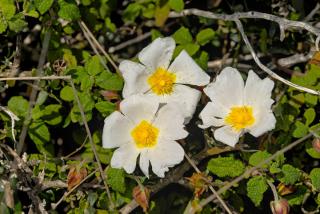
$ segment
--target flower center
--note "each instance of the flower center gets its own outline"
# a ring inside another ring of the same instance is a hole
[[[226,124],[230,125],[232,128],[238,132],[242,129],[243,129],[250,126],[254,124],[255,120],[253,113],[252,107],[248,106],[241,106],[239,107],[232,107],[230,112],[226,118],[224,119]]]
[[[160,95],[171,94],[173,91],[173,87],[176,80],[176,76],[175,74],[168,71],[167,70],[160,67],[156,69],[156,71],[147,79],[149,86],[150,84],[151,89],[155,94]]]
[[[143,120],[131,131],[131,135],[134,140],[135,143],[138,148],[149,148],[154,146],[157,144],[157,140],[159,133],[159,129],[155,127],[150,123],[145,120]]]

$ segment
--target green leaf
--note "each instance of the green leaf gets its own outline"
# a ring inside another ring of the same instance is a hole
[[[76,4],[70,3],[68,3],[64,1],[60,0],[59,2],[60,10],[58,12],[58,16],[68,21],[73,21],[79,19],[81,15],[79,9]]]
[[[1,0],[0,3],[0,12],[3,16],[4,19],[8,21],[9,20],[13,17],[16,11],[16,6],[15,8],[14,0]]]
[[[54,1],[55,0],[34,0],[34,3],[38,11],[42,14],[43,14],[49,10],[52,5]]]
[[[12,96],[8,102],[8,108],[19,117],[20,116],[25,117],[27,114],[29,107],[29,102],[21,96]]]
[[[293,184],[299,180],[300,178],[301,172],[299,170],[288,164],[286,164],[282,166],[282,170],[283,176],[280,180],[287,185],[292,184]]]
[[[261,162],[265,160],[271,156],[271,154],[266,151],[259,151],[255,153],[250,156],[249,160],[249,164],[253,166],[256,166]],[[266,164],[261,167],[266,168],[269,166]]]
[[[103,72],[96,76],[96,82],[95,80],[96,85],[106,90],[114,90],[118,91],[122,89],[123,85],[123,80],[119,75],[106,72]]]
[[[98,102],[95,104],[95,108],[102,114],[102,116],[106,117],[107,116],[114,111],[115,111],[116,107],[117,106],[113,103],[106,101],[100,101],[102,102]]]
[[[176,57],[179,55],[182,50],[184,50],[191,56],[192,56],[199,50],[200,46],[196,44],[190,43],[188,44],[180,45],[179,44],[176,48],[174,52],[173,56]]]
[[[186,28],[182,26],[182,27],[177,30],[172,36],[178,45],[179,44],[186,44],[191,43],[193,39],[191,34],[189,30],[189,29]]]
[[[310,106],[314,106],[317,105],[318,101],[318,97],[316,95],[308,94],[309,93],[305,94],[305,101],[306,103],[312,105]]]
[[[33,122],[29,127],[28,134],[31,139],[35,144],[40,153],[50,156],[52,156],[53,150],[53,145],[51,144],[49,144],[50,138],[50,133],[46,125],[42,122]]]
[[[74,95],[72,87],[68,86],[65,86],[60,92],[60,98],[65,101],[68,101],[69,102],[74,100]]]
[[[317,190],[318,192],[320,189],[320,168],[314,168],[310,173],[310,177],[312,184]]]
[[[161,6],[157,5],[155,11],[154,15],[155,17],[155,25],[158,27],[162,27],[166,21],[168,17],[170,11],[170,7],[168,3],[165,4]]]
[[[263,195],[268,188],[265,178],[264,178],[260,176],[258,176],[251,178],[247,183],[247,194],[250,199],[251,199],[255,206],[259,206],[263,198]]]
[[[104,71],[104,69],[100,61],[99,56],[96,55],[96,56],[91,57],[85,64],[85,68],[88,74],[94,76]]]
[[[181,12],[184,8],[184,1],[182,0],[169,0],[169,4],[170,8],[178,12]]]
[[[211,41],[214,38],[215,34],[215,33],[211,28],[207,28],[202,30],[197,34],[196,39],[196,41],[202,46],[206,44]]]
[[[285,198],[287,199],[290,206],[297,205],[301,205],[304,199],[305,195],[307,192],[307,188],[304,186],[298,186],[297,190],[292,194],[289,195]]]
[[[125,180],[125,174],[123,170],[121,169],[117,169],[109,167],[106,173],[107,175],[107,182],[114,191],[117,191],[121,193],[124,193],[126,189]]]
[[[201,51],[200,56],[197,58],[195,60],[200,67],[204,70],[207,70],[208,66],[208,62],[209,56],[207,52],[205,51]]]
[[[0,34],[6,31],[7,27],[8,27],[8,23],[5,21],[1,21],[0,24]],[[2,14],[0,12],[0,20],[3,20],[4,18]]]
[[[317,151],[313,148],[312,143],[307,143],[306,146],[306,151],[311,157],[316,159],[320,159],[320,152]]]
[[[293,137],[298,138],[300,138],[304,136],[308,133],[308,127],[306,125],[299,121],[296,121],[295,124],[295,128],[293,132]]]
[[[22,13],[18,13],[20,14],[17,14],[12,18],[8,21],[9,26],[10,30],[14,31],[15,32],[19,32],[23,30],[23,28],[24,28],[28,25],[26,21],[24,19],[24,15]]]
[[[91,95],[90,94],[86,92],[81,92],[83,93],[78,93],[78,95],[86,117],[86,120],[89,121],[92,119],[92,110],[94,107],[94,102]],[[81,113],[80,112],[77,102],[74,101],[74,105],[72,109],[71,110],[71,118],[72,122],[77,122],[82,121]]]
[[[132,3],[127,6],[127,7],[124,11],[122,17],[124,21],[124,22],[129,23],[127,22],[132,22],[137,18],[144,7],[141,4],[137,3]]]
[[[220,177],[235,177],[241,175],[244,171],[245,167],[243,163],[241,161],[237,160],[232,157],[221,157],[217,158],[213,158],[208,162],[207,169],[212,173]]]
[[[304,118],[306,119],[306,126],[309,126],[314,120],[316,116],[315,110],[312,108],[310,108],[306,110],[304,114]]]
[[[52,104],[45,107],[42,113],[42,117],[41,117],[47,124],[52,125],[57,125],[61,123],[63,119],[61,112],[62,106],[58,104]]]

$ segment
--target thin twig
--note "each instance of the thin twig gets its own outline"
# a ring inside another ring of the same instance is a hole
[[[14,113],[2,106],[0,106],[0,110],[4,111],[10,118],[11,120],[11,127],[12,137],[15,143],[16,143],[15,132],[14,134],[15,121],[19,121],[19,119]]]
[[[76,150],[65,156],[61,157],[62,160],[68,159],[70,157],[75,154],[83,148],[87,142],[88,137],[87,135],[81,146],[76,149]]]
[[[311,94],[320,95],[320,92],[312,89],[297,85],[281,77],[264,65],[261,62],[257,56],[250,43],[248,38],[244,32],[243,26],[240,19],[263,19],[271,21],[278,23],[280,30],[280,40],[283,40],[285,35],[284,32],[288,29],[303,29],[308,31],[314,34],[317,38],[315,44],[317,50],[319,49],[318,44],[320,40],[320,29],[313,27],[313,26],[303,22],[297,21],[288,20],[271,14],[256,12],[250,11],[252,12],[235,13],[230,15],[224,14],[218,14],[206,11],[195,9],[186,9],[179,13],[173,12],[169,13],[169,17],[173,18],[186,16],[187,15],[194,15],[211,19],[216,19],[228,21],[232,21],[236,23],[237,27],[240,32],[245,43],[249,49],[252,55],[254,60],[261,69],[267,73],[272,77],[282,82],[287,85],[288,85],[297,89]]]
[[[32,117],[31,113],[37,97],[37,92],[39,91],[33,87],[31,91],[30,97],[29,100],[29,106],[28,110],[27,115],[24,122],[17,147],[17,153],[20,155],[23,150],[25,144],[25,140]],[[42,76],[43,74],[43,66],[44,66],[48,50],[51,36],[51,31],[49,26],[48,29],[44,36],[43,45],[41,50],[40,57],[37,68],[37,76]],[[40,82],[39,78],[37,81],[36,79],[34,84],[38,86]]]
[[[274,198],[275,201],[278,201],[279,199],[279,198],[276,188],[272,182],[268,180],[266,180],[272,191]]]
[[[69,191],[62,196],[57,203],[52,203],[51,205],[53,210],[55,210],[62,201],[67,197],[76,189],[83,183],[98,171],[100,169],[96,169],[96,170],[92,172],[82,180],[81,181],[80,183],[75,186]]]
[[[81,27],[84,28],[84,29],[91,38],[94,43],[95,43],[98,48],[104,55],[113,67],[117,73],[121,76],[121,73],[120,73],[118,68],[114,61],[112,59],[109,55],[104,49],[101,45],[96,39],[90,30],[87,26],[83,21],[80,21],[78,22]]]
[[[151,36],[151,32],[147,32],[147,33],[140,35],[132,39],[126,41],[115,46],[111,47],[110,47],[108,51],[111,53],[113,53],[126,47],[140,42],[147,38]]]
[[[211,190],[221,204],[226,211],[230,214],[232,214],[231,210],[229,208],[224,201],[212,186],[213,185],[209,185],[210,190]],[[189,156],[185,153],[185,157],[189,163],[194,169],[197,173],[201,173],[201,172],[196,165]]]
[[[12,77],[17,76],[20,70],[21,56],[22,41],[22,37],[21,34],[18,34],[16,38],[16,49],[14,58],[13,62],[9,76]]]
[[[290,150],[299,144],[312,137],[314,133],[309,133],[309,134],[297,140],[278,151],[268,158],[260,162],[258,165],[247,170],[241,175],[236,178],[218,190],[217,193],[220,194],[226,191],[238,183],[242,180],[249,177],[252,173],[266,164],[273,160],[278,156]],[[195,211],[199,210],[216,198],[216,197],[213,193],[212,195],[208,197],[205,199],[201,200],[198,207],[192,212],[197,212]]]
[[[71,78],[71,76],[57,76],[51,75],[53,76],[40,76],[24,77],[12,77],[4,78],[0,78],[0,81],[19,80],[17,81],[28,80],[58,80],[56,79],[70,80]]]
[[[96,160],[99,168],[100,174],[102,178],[110,203],[110,209],[113,210],[115,209],[115,206],[113,202],[109,188],[107,182],[106,174],[105,174],[100,161],[95,145],[92,138],[91,132],[88,125],[84,111],[83,107],[80,101],[77,91],[75,87],[72,79],[70,79],[70,83],[74,93],[75,99],[77,103],[82,119],[83,122],[86,130],[89,141],[90,144]]]

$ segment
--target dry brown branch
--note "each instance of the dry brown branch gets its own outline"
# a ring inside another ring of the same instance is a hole
[[[33,87],[31,91],[31,92],[29,100],[29,106],[28,110],[27,115],[23,124],[22,130],[20,135],[19,140],[17,147],[17,153],[20,155],[24,148],[26,138],[30,122],[31,122],[32,117],[31,113],[36,99],[37,97],[38,91],[37,89]],[[51,31],[49,26],[48,29],[45,34],[43,42],[43,45],[41,50],[40,57],[37,68],[37,76],[43,76],[43,67],[45,63],[50,41],[51,35]],[[35,80],[34,85],[38,86],[39,84],[39,80]]]
[[[0,81],[4,81],[15,80],[19,81],[34,80],[55,80],[59,79],[66,80],[70,80],[71,78],[71,76],[57,76],[51,75],[53,76],[40,76],[24,77],[12,77],[0,78]],[[39,90],[39,87],[38,88]]]
[[[132,39],[126,41],[115,46],[111,47],[110,47],[108,51],[111,53],[113,53],[126,47],[140,42],[147,38],[151,36],[151,32],[147,32],[147,33],[140,35]]]
[[[81,115],[82,121],[84,124],[91,147],[98,165],[100,173],[100,175],[102,178],[110,203],[110,209],[113,210],[115,209],[115,206],[112,199],[108,185],[106,175],[102,167],[97,151],[94,143],[92,137],[91,132],[88,125],[84,111],[83,107],[80,101],[77,90],[76,89],[72,79],[71,78],[70,82],[75,98],[76,101]]]
[[[281,77],[275,73],[267,67],[261,63],[250,42],[244,31],[243,26],[240,19],[263,19],[271,21],[278,23],[280,31],[280,40],[282,41],[285,37],[285,30],[292,29],[303,29],[313,34],[317,37],[315,44],[317,50],[319,50],[320,34],[320,29],[314,27],[304,22],[288,20],[271,14],[256,12],[250,11],[252,12],[235,13],[230,15],[224,14],[218,14],[207,11],[200,10],[196,9],[185,9],[181,13],[171,12],[168,16],[172,18],[181,17],[189,15],[194,15],[211,19],[215,19],[235,22],[239,31],[242,36],[243,40],[250,51],[252,55],[254,60],[259,67],[273,78],[278,80],[289,86],[293,87],[297,89],[311,94],[320,95],[320,92],[315,90],[300,86],[289,81]]]
[[[51,205],[53,210],[55,210],[63,200],[67,197],[76,189],[83,183],[98,171],[100,170],[98,169],[96,169],[96,170],[92,172],[82,180],[81,181],[80,183],[74,186],[71,190],[67,192],[59,199],[57,203],[52,203]]]
[[[231,188],[242,180],[251,176],[252,172],[253,172],[259,169],[266,164],[273,160],[278,156],[290,150],[299,144],[310,138],[315,135],[312,134],[314,133],[309,133],[309,134],[293,142],[282,149],[278,151],[268,158],[260,162],[257,166],[250,168],[244,172],[244,173],[233,180],[219,189],[217,192],[219,194],[223,193],[229,189]],[[217,197],[213,194],[211,195],[205,199],[201,200],[199,204],[196,209],[192,207],[187,210],[184,211],[187,213],[195,213],[200,210],[209,203]]]
[[[189,163],[185,161],[179,166],[168,172],[165,178],[162,179],[154,185],[150,186],[150,185],[145,186],[150,189],[151,193],[151,195],[153,195],[158,192],[169,184],[178,182],[183,176],[191,167]],[[208,157],[220,154],[226,152],[232,151],[232,147],[226,147],[224,148],[220,148],[213,150],[214,149],[210,150],[205,149],[192,157],[194,164],[197,165],[204,159]],[[127,204],[122,208],[120,209],[120,213],[125,214],[127,214],[131,212],[140,205],[134,200],[131,201],[131,202]]]

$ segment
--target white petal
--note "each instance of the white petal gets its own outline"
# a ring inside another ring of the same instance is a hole
[[[149,88],[149,87],[147,83],[148,74],[144,65],[127,60],[125,60],[120,63],[119,68],[123,76],[124,80],[124,86],[123,91],[122,93],[124,98],[126,98],[134,94],[142,93],[146,92]]]
[[[174,89],[173,93],[169,96],[166,98],[167,103],[175,103],[180,110],[183,115],[184,115],[185,119],[185,120],[189,120],[192,118],[196,108],[201,96],[201,92],[200,91],[184,85],[177,84]]]
[[[136,165],[136,161],[137,157],[139,154],[139,152],[133,144],[133,143],[130,142],[126,144],[121,146],[121,147],[114,151],[111,161],[111,167],[116,168],[124,168],[124,170],[128,173],[132,173],[135,169]]]
[[[136,123],[140,123],[142,119],[143,120],[152,121],[157,111],[159,106],[158,102],[152,99],[147,99],[144,95],[133,95],[123,100],[120,104],[120,110],[125,116],[129,118],[136,124]]]
[[[169,170],[168,169],[168,168],[180,163],[183,160],[184,156],[184,151],[183,149],[177,142],[173,141],[160,141],[154,150],[150,150],[150,160],[152,167],[152,171],[159,177],[164,177],[164,173]]]
[[[215,82],[209,84],[204,90],[204,91],[209,97],[213,103],[218,102],[216,103],[221,103],[225,108],[230,109],[230,107],[235,106],[239,106],[243,105],[243,97],[244,83],[242,78],[239,72],[234,68],[230,67],[225,67],[217,77],[215,81]]]
[[[271,79],[267,78],[266,78],[262,80],[251,70],[250,69],[248,76],[245,87],[244,92],[244,104],[253,106],[255,108],[259,108],[266,109],[270,108],[273,102],[272,98],[271,100],[271,95],[273,87],[274,87],[274,83]]]
[[[143,149],[145,150],[142,150],[140,154],[140,158],[139,162],[140,168],[145,175],[145,176],[149,178],[149,151],[148,149]]]
[[[258,137],[264,133],[271,130],[275,128],[276,120],[272,112],[270,110],[269,112],[265,111],[266,112],[261,112],[258,118],[255,118],[259,120],[254,124],[254,126],[249,129],[249,133],[256,137]]]
[[[176,82],[178,83],[194,85],[201,86],[207,85],[209,83],[210,79],[209,75],[204,72],[196,63],[187,53],[187,52],[183,50],[176,58],[170,66],[168,70],[175,73],[177,75],[177,79]]]
[[[140,62],[147,66],[147,67],[153,71],[157,68],[160,67],[167,69],[171,60],[173,52],[175,48],[175,42],[173,38],[169,37],[164,37],[166,38],[158,38],[155,40],[149,45],[142,50],[138,55]]]
[[[233,131],[231,127],[229,126],[223,126],[225,127],[218,128],[214,133],[214,138],[219,141],[232,147],[236,146],[235,145],[238,141],[241,134],[241,132],[237,132]]]
[[[228,113],[228,109],[226,109],[218,103],[208,102],[204,109],[201,112],[199,116],[203,123],[203,125],[199,125],[199,127],[204,129],[209,127],[211,126],[218,127],[224,125],[224,119],[225,117]]]
[[[182,139],[186,137],[188,133],[184,128],[184,117],[180,112],[177,106],[173,104],[166,104],[168,105],[163,106],[159,111],[154,122],[155,126],[160,129],[159,135],[159,139],[174,140]]]
[[[104,124],[102,139],[103,147],[106,148],[112,148],[119,147],[124,144],[128,143],[131,139],[130,132],[134,125],[132,124],[130,120],[129,120],[119,112],[115,111],[105,119]]]

